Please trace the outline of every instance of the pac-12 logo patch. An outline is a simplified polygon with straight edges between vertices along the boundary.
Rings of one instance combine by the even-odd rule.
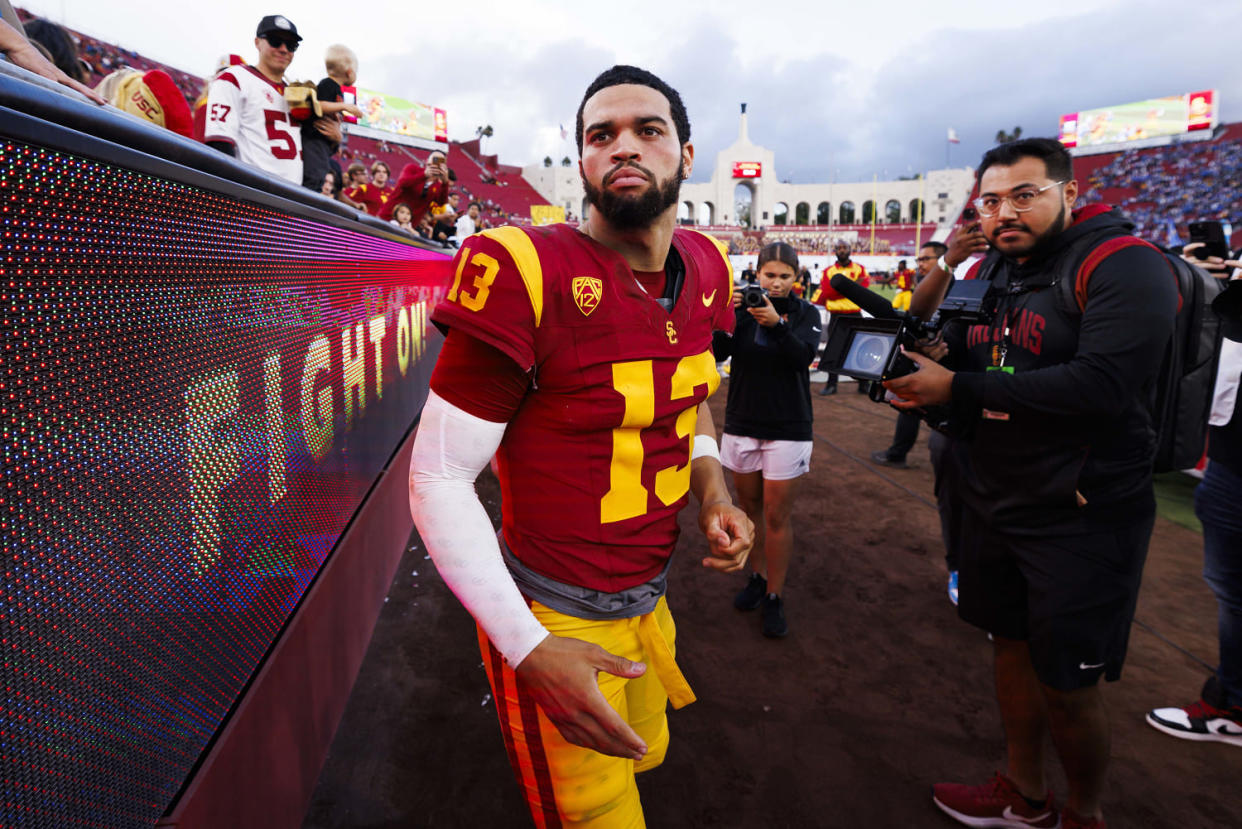
[[[579,276],[572,279],[572,291],[575,302],[584,316],[588,316],[597,308],[602,297],[602,281],[599,277]]]

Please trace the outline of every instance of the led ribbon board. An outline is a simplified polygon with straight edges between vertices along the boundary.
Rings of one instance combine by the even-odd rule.
[[[422,407],[437,339],[429,342],[428,314],[447,284],[447,257],[374,233],[361,232],[116,166],[0,139],[0,540],[0,684],[0,826],[151,826],[160,818],[256,670]]]

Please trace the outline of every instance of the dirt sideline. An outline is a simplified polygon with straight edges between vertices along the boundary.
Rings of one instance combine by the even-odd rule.
[[[760,636],[758,615],[735,612],[730,601],[743,579],[705,572],[698,563],[703,544],[688,509],[670,581],[669,601],[677,620],[679,660],[700,701],[670,715],[673,742],[664,766],[639,778],[647,821],[651,827],[950,827],[956,825],[932,807],[929,786],[940,780],[983,781],[1003,762],[1002,734],[992,690],[990,646],[983,633],[959,621],[945,594],[943,555],[923,431],[908,470],[878,468],[865,459],[891,441],[895,413],[842,387],[840,395],[814,398],[816,442],[811,472],[802,479],[794,516],[796,554],[786,595],[791,634],[778,642]],[[505,757],[470,618],[443,585],[415,534],[404,557],[305,819],[305,828],[530,826]],[[1163,519],[1157,519],[1123,680],[1104,687],[1113,723],[1113,760],[1105,806],[1110,828],[1190,829],[1242,826],[1242,748],[1180,741],[1160,734],[1142,721],[1148,708],[1192,702],[1216,654],[1216,603],[1202,579],[1201,536]],[[479,486],[489,511],[498,512],[496,483],[486,472]],[[723,420],[724,389],[712,399],[718,424]],[[1052,762],[1054,791],[1063,799],[1065,782]]]

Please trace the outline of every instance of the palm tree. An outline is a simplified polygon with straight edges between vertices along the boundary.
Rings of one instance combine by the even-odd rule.
[[[568,156],[565,156],[560,162],[562,167],[567,167],[571,166],[572,162]]]
[[[482,145],[484,139],[492,137],[494,133],[493,127],[490,124],[485,126],[476,127],[476,135],[480,140],[480,154],[485,154]]]
[[[1013,142],[1018,140],[1022,133],[1022,128],[1016,125],[1012,132],[1007,134],[1003,129],[998,131],[995,138],[997,144],[1004,144]]]
[[[546,156],[543,162],[543,167],[549,168],[553,165],[553,161],[550,156]]]

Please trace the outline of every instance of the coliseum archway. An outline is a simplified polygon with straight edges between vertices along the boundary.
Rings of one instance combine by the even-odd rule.
[[[737,224],[744,227],[757,227],[757,220],[753,214],[755,209],[755,188],[750,182],[739,182],[734,189],[734,214]]]

